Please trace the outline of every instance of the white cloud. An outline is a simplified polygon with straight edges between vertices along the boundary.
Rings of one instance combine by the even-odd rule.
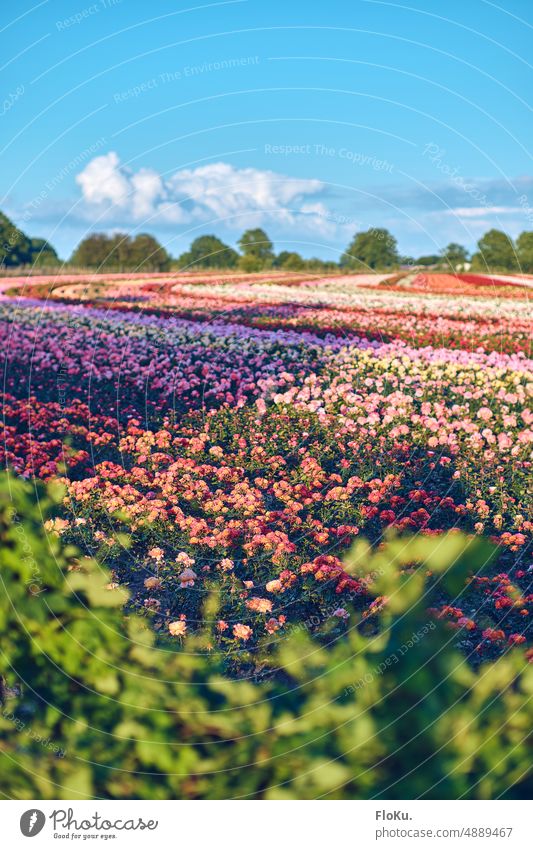
[[[130,181],[133,198],[133,217],[142,219],[148,217],[152,214],[155,204],[161,200],[165,195],[165,191],[162,179],[156,172],[150,169],[142,169],[132,176]]]
[[[81,188],[84,199],[91,204],[97,204],[105,202],[109,202],[118,206],[124,206],[127,202],[130,189],[130,181],[119,167],[119,157],[114,151],[106,155],[97,157],[90,161],[84,170],[76,176],[76,181]]]
[[[149,167],[133,171],[121,165],[117,152],[111,152],[94,158],[76,178],[84,199],[91,209],[102,215],[103,220],[110,221],[193,223],[205,221],[220,222],[229,227],[257,226],[265,222],[273,221],[324,234],[331,232],[332,218],[326,207],[313,199],[325,189],[320,180],[289,177],[272,171],[253,168],[237,168],[230,163],[218,162],[190,169],[182,169],[165,179]]]
[[[446,210],[444,214],[453,215],[458,217],[477,218],[489,215],[513,214],[521,211],[520,207],[496,206],[483,206],[479,207],[462,207]]]
[[[330,216],[330,212],[324,204],[320,202],[316,202],[312,203],[306,203],[302,204],[300,211],[305,214],[314,215],[318,215],[326,218]]]

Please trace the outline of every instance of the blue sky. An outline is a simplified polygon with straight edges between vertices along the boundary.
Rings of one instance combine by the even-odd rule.
[[[30,235],[48,237],[65,259],[88,231],[154,232],[173,254],[179,254],[197,234],[214,232],[233,245],[247,226],[264,226],[278,249],[297,249],[304,255],[336,259],[356,231],[373,226],[388,226],[405,254],[433,253],[453,239],[471,248],[484,231],[494,226],[515,235],[533,227],[532,107],[533,69],[527,60],[533,32],[533,8],[528,0],[472,0],[340,1],[323,3],[240,0],[229,2],[114,0],[20,0],[3,8],[0,26],[3,35],[2,176],[0,208]]]

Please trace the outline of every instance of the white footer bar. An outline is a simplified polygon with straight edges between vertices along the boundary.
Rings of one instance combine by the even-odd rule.
[[[222,849],[284,849],[288,847],[356,849],[406,847],[410,849],[462,849],[468,847],[499,849],[533,846],[528,802],[514,801],[431,801],[397,802],[349,801],[341,802],[291,801],[197,801],[34,801],[5,801],[1,802],[2,844],[7,847],[36,847],[84,845],[127,847],[190,847]]]

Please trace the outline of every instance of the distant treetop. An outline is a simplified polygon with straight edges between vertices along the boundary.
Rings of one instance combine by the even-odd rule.
[[[101,233],[95,233],[82,240],[74,252],[70,260],[71,265],[83,268],[92,268],[104,271],[164,271],[170,269],[170,258],[166,251],[154,237],[148,234],[139,234],[133,238],[126,234],[119,233],[111,236]]]
[[[32,266],[37,267],[58,266],[60,261],[54,248],[45,240],[41,238],[30,238],[21,230],[4,214],[0,212],[0,267],[11,268],[21,266]]]

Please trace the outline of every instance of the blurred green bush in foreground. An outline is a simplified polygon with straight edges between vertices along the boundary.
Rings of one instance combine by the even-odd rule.
[[[381,635],[363,638],[356,627],[331,647],[319,646],[301,632],[283,638],[269,663],[278,666],[278,674],[261,683],[224,679],[218,659],[208,653],[209,634],[189,638],[178,652],[157,648],[144,620],[123,614],[124,593],[105,589],[110,577],[94,562],[80,557],[79,568],[72,568],[78,554],[44,532],[41,525],[60,495],[52,489],[46,490],[3,476],[0,480],[0,626],[1,630],[0,793],[11,798],[136,798],[153,799],[296,798],[363,799],[376,798],[515,798],[525,796],[533,671],[518,648],[474,673],[450,644],[455,635],[432,621],[426,610],[425,573],[438,574],[450,594],[460,590],[467,570],[481,568],[492,552],[485,542],[455,534],[395,541],[374,553],[361,544],[350,555],[348,569],[371,575],[377,594],[388,595]],[[424,568],[398,571],[410,563]]]

